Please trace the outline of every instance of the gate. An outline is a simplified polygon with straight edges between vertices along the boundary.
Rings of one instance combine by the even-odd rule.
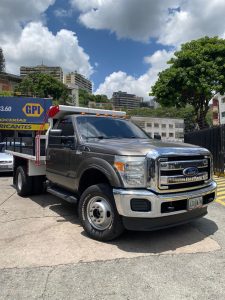
[[[224,174],[225,151],[225,125],[220,125],[220,126],[187,133],[184,136],[184,142],[200,146],[206,148],[212,153],[213,157],[213,163],[214,173],[220,175]]]

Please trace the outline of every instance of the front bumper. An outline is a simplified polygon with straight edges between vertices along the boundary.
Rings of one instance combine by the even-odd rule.
[[[207,213],[207,205],[215,199],[216,195],[216,184],[213,180],[210,185],[204,188],[199,189],[186,192],[175,193],[169,194],[156,194],[151,191],[145,189],[141,190],[134,189],[134,190],[117,189],[113,189],[114,198],[118,212],[120,215],[126,218],[152,219],[157,218],[163,218],[168,217],[168,219],[175,215],[185,215],[184,218],[187,222],[190,218],[186,219],[189,215],[191,220],[194,215],[193,211],[199,212],[199,217]],[[146,212],[147,211],[136,211],[132,210],[131,205],[131,199],[144,199],[151,202],[151,210]],[[187,210],[186,204],[188,199],[194,198],[199,196],[203,196],[203,204],[202,208],[197,208],[191,211]],[[163,212],[162,208],[162,204],[168,202],[173,204],[174,201],[186,201],[180,210],[173,211],[169,212]],[[182,220],[178,220],[178,222],[182,222]],[[204,202],[207,197],[208,200]],[[151,222],[155,223],[153,220]]]
[[[149,231],[158,230],[160,229],[172,227],[184,224],[201,217],[205,216],[207,213],[207,207],[203,207],[201,208],[195,209],[191,211],[164,217],[152,218],[151,219],[147,218],[140,218],[122,217],[124,226],[126,229],[136,231]]]

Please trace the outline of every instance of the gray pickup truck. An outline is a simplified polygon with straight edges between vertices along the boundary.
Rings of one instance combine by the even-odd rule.
[[[39,157],[39,164],[35,164],[30,155],[11,151],[7,151],[14,155],[14,181],[19,195],[24,196],[33,193],[41,193],[44,182],[47,191],[70,202],[77,203],[79,218],[84,229],[89,236],[97,240],[106,241],[114,239],[120,235],[125,229],[138,231],[154,230],[186,223],[207,214],[207,206],[216,198],[216,185],[212,177],[212,158],[210,152],[206,149],[191,145],[178,143],[163,143],[162,141],[150,139],[144,131],[131,122],[114,113],[100,116],[99,110],[86,110],[86,114],[60,105],[51,117],[50,128],[45,137],[46,141],[46,150],[45,155]]]

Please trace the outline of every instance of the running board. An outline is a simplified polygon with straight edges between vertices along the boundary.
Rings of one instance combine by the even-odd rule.
[[[77,199],[74,195],[69,193],[66,191],[59,188],[53,187],[47,187],[47,192],[64,200],[70,203],[75,204],[76,204],[78,200]]]

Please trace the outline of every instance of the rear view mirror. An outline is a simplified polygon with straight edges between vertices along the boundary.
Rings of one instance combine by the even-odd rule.
[[[58,137],[62,135],[62,129],[52,129],[49,131],[49,135],[54,137]]]

